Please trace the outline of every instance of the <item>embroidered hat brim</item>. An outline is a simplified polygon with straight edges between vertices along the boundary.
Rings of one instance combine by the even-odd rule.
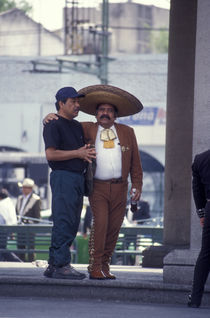
[[[80,89],[77,94],[83,94],[86,96],[80,100],[80,110],[88,114],[95,115],[96,113],[96,109],[99,104],[111,104],[115,106],[118,110],[118,117],[122,117],[132,115],[137,113],[141,111],[143,107],[142,103],[133,95],[124,90],[120,89],[120,88],[109,85],[93,85]]]

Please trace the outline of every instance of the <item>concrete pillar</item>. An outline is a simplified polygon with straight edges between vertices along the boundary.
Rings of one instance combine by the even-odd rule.
[[[190,245],[190,221],[191,199],[191,172],[192,150],[193,114],[194,90],[194,76],[195,54],[196,14],[196,6],[197,0],[171,0],[170,24],[168,70],[167,112],[166,131],[166,155],[165,176],[164,237],[164,245],[185,247]]]
[[[167,167],[166,184],[170,189],[170,177],[173,185],[175,180],[184,183],[183,194],[171,200],[175,203],[170,205],[170,190],[166,189],[166,200],[165,211],[166,219],[165,242],[172,245],[176,238],[181,248],[190,239],[190,248],[185,250],[175,249],[164,258],[164,281],[190,284],[192,281],[195,261],[199,251],[201,238],[201,229],[199,224],[199,220],[195,212],[195,206],[191,195],[190,200],[191,182],[191,172],[187,167],[191,168],[191,163],[196,153],[198,153],[210,148],[210,52],[210,18],[210,0],[197,0],[197,17],[195,21],[196,5],[196,1],[178,1],[174,0],[172,3],[178,10],[182,9],[184,2],[188,9],[186,13],[185,19],[193,15],[193,20],[192,31],[194,34],[196,26],[196,42],[194,92],[194,99],[191,106],[192,110],[189,113],[189,118],[185,117],[187,127],[192,127],[192,143],[187,146],[184,134],[185,130],[178,125],[177,129],[181,129],[183,136],[183,143],[181,143],[178,152],[183,151],[183,156],[187,158],[179,162],[180,157],[177,157],[177,163],[174,161],[175,168],[171,167],[169,155],[171,152],[174,144],[172,136],[169,132],[167,136],[168,140],[166,148],[171,140],[171,150],[167,149],[166,162],[169,158],[169,166]],[[170,91],[174,90],[173,83],[169,81],[168,108],[175,107],[175,103],[170,101]],[[174,179],[173,175],[169,170],[174,169],[177,174],[183,168],[183,176]],[[186,220],[178,215],[171,218],[172,212],[175,216],[177,212],[177,207],[180,209],[182,205],[183,215]],[[187,89],[186,93],[188,93],[189,84],[182,81],[183,87]],[[174,230],[170,235],[170,229],[174,225],[177,232],[177,239]],[[180,24],[180,17],[177,16],[177,20],[176,24]],[[182,74],[185,79],[185,67]],[[182,114],[181,107],[185,107],[183,103],[179,109]],[[172,110],[167,114],[173,116]],[[180,223],[178,230],[179,220],[184,223]],[[176,63],[173,63],[175,68],[177,67]],[[179,120],[175,116],[174,121]],[[191,231],[189,236],[189,224]],[[186,199],[183,197],[186,192]],[[210,277],[207,283],[210,284]],[[182,232],[186,230],[186,235]],[[177,151],[174,152],[176,157]],[[186,177],[186,181],[182,180]],[[173,190],[171,195],[173,196]]]
[[[164,201],[164,245],[161,247],[152,247],[144,252],[143,266],[151,266],[149,259],[158,260],[160,267],[163,266],[163,257],[171,250],[177,248],[188,248],[190,245],[190,222],[191,200],[191,172],[192,150],[193,116],[194,90],[195,47],[196,37],[196,24],[197,0],[171,0],[169,35],[168,74],[166,136],[165,180]]]

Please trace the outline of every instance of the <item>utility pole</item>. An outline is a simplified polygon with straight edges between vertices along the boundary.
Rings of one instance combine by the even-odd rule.
[[[97,30],[97,25],[94,29],[90,28],[89,31],[93,36],[93,45],[96,45],[96,37],[100,40],[101,47],[100,48],[100,52],[98,55],[97,50],[98,48],[95,47],[95,51],[96,63],[85,63],[88,65],[82,69],[87,73],[96,74],[99,78],[102,84],[108,84],[108,56],[109,50],[108,46],[109,40],[109,34],[108,30],[109,24],[109,7],[108,0],[102,0],[101,21],[100,29]],[[78,6],[79,0],[66,0],[65,13],[65,55],[79,55],[78,50],[78,37],[80,24],[87,22],[89,23],[91,21],[89,19],[85,20],[79,19],[78,14],[79,13]],[[81,63],[84,67],[85,61],[81,62],[79,66],[79,60],[78,63],[71,64],[70,68],[81,72]],[[69,11],[68,3],[71,5],[71,11]],[[68,59],[69,63],[74,62]],[[64,59],[62,63],[65,63]],[[93,66],[94,68],[90,67]]]
[[[42,54],[42,26],[40,22],[38,25],[38,56],[41,56]]]
[[[77,4],[78,6],[78,1],[74,0],[66,0],[65,3],[65,54],[68,55],[69,53],[73,54],[77,54],[77,35],[78,15],[78,11]],[[71,19],[69,19],[68,3],[69,4],[71,4]]]
[[[108,34],[109,18],[109,5],[108,0],[103,0],[102,9],[102,52],[100,64],[100,71],[99,69],[100,74],[99,77],[100,75],[101,84],[107,84],[108,82],[108,40],[109,32]]]

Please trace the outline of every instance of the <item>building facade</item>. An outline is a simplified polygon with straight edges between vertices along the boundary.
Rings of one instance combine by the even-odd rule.
[[[44,28],[40,23],[37,23],[27,16],[22,10],[16,8],[0,13],[0,56],[41,56],[60,55],[64,53],[64,49],[63,40],[58,36]]]
[[[111,54],[118,53],[127,53],[131,54],[142,53],[154,53],[155,49],[153,43],[153,39],[161,32],[161,28],[168,30],[169,20],[169,10],[160,8],[153,6],[143,5],[129,1],[125,3],[109,3],[108,8],[109,14],[108,18],[109,30],[109,51]],[[64,9],[64,21],[66,33],[66,37],[67,53],[75,52],[82,53],[93,53],[100,50],[100,41],[102,37],[101,28],[103,16],[102,5],[98,7],[86,8],[79,7],[77,4],[71,6]]]

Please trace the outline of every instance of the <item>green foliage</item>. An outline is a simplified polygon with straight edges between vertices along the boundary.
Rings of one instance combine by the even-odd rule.
[[[0,0],[0,12],[1,12],[14,8],[16,6],[15,1],[11,0]]]
[[[20,2],[19,0],[18,7],[18,8],[22,10],[26,13],[28,13],[32,10],[32,6],[25,0],[21,0]]]
[[[32,7],[26,0],[19,0],[21,1],[13,0],[0,0],[0,12],[3,12],[9,10],[13,8],[18,8],[24,11],[25,13],[29,13],[31,11]]]
[[[150,40],[152,51],[156,53],[168,53],[168,40],[169,32],[165,30],[161,30],[163,31],[155,32],[153,32],[152,31]]]

